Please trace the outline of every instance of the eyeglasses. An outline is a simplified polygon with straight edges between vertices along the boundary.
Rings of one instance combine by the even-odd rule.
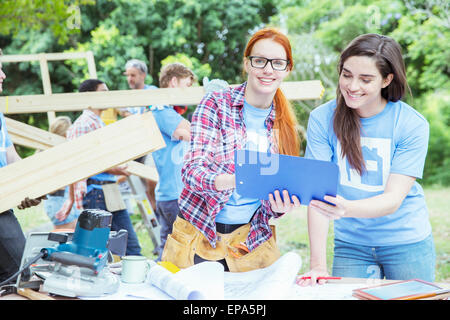
[[[272,67],[274,69],[272,70],[281,71],[287,70],[286,69],[289,64],[289,60],[281,59],[269,59],[264,57],[252,56],[247,56],[250,60],[252,67],[261,69],[265,68],[269,61]]]

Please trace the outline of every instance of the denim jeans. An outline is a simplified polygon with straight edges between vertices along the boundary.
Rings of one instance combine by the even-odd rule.
[[[77,219],[81,212],[76,208],[74,204],[68,216],[63,221],[59,221],[55,216],[56,214],[63,205],[67,198],[68,197],[62,196],[47,195],[47,200],[44,200],[44,208],[47,214],[54,226],[67,224]]]
[[[0,213],[0,283],[12,275],[19,270],[25,244],[25,237],[19,223],[12,210],[8,210],[3,213]]]
[[[167,201],[156,201],[156,210],[155,214],[161,227],[160,232],[160,245],[157,249],[158,253],[158,257],[157,261],[161,260],[162,253],[164,249],[165,243],[167,239],[168,234],[172,233],[173,224],[176,218],[180,211],[179,212],[178,200],[171,200]]]
[[[414,243],[401,245],[372,247],[368,246],[356,245],[335,239],[334,258],[332,276],[361,278],[384,279],[398,280],[419,279],[426,281],[433,282],[435,278],[435,250],[433,236],[431,235],[424,240]]]
[[[136,234],[130,219],[129,214],[126,210],[118,210],[120,211],[111,212],[112,216],[111,231],[118,231],[124,229],[128,231],[126,255],[141,255],[141,248]],[[83,209],[99,209],[107,211],[106,207],[105,198],[102,190],[98,189],[92,189],[89,193],[84,196],[83,201]]]

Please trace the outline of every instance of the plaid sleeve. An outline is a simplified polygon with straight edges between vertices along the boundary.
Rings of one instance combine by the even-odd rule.
[[[214,183],[218,173],[209,169],[214,160],[216,149],[216,143],[219,127],[218,123],[217,104],[215,100],[211,95],[206,95],[198,106],[192,117],[190,151],[186,155],[184,165],[182,171],[182,178],[186,188],[199,194],[204,193],[218,192]]]
[[[81,121],[85,119],[80,119],[80,121],[76,121],[74,123],[67,132],[67,139],[72,140],[97,129],[96,125],[87,121]],[[83,208],[82,204],[83,202],[83,197],[86,192],[87,188],[87,180],[82,180],[74,183],[74,201],[76,208],[82,210]]]

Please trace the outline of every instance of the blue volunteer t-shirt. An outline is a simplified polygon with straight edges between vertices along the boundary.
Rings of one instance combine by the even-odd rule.
[[[7,131],[4,117],[2,113],[0,113],[0,168],[6,166],[7,164],[7,159],[6,152],[7,148],[11,146],[12,142]]]
[[[270,113],[272,108],[262,109],[254,107],[244,101],[243,113],[243,117],[246,129],[247,141],[245,149],[253,151],[267,152],[269,148],[269,143],[267,135],[267,128],[265,122]],[[248,223],[255,212],[261,204],[261,200],[254,198],[250,198],[244,197],[238,194],[235,189],[227,202],[221,211],[216,215],[216,222],[227,224],[241,224]]]
[[[124,109],[134,115],[135,114],[142,114],[148,111],[147,107],[128,107]],[[149,90],[158,89],[157,87],[153,85],[149,85],[145,84],[143,90]],[[150,105],[149,107],[151,107]]]
[[[168,201],[178,199],[183,187],[183,183],[181,179],[181,171],[183,164],[183,160],[189,144],[185,141],[173,139],[172,136],[177,127],[184,118],[174,110],[172,106],[156,106],[151,109],[166,145],[167,146],[152,153],[156,168],[159,176],[159,180],[155,189],[155,197],[156,201]]]
[[[320,106],[311,112],[308,124],[306,158],[331,161],[338,165],[340,173],[338,188],[338,194],[349,200],[365,199],[383,193],[389,174],[393,173],[422,178],[423,170],[428,146],[429,128],[427,120],[413,108],[402,101],[394,102],[388,102],[383,111],[373,117],[361,118],[361,139],[362,151],[366,166],[366,171],[361,177],[357,171],[351,168],[346,158],[341,157],[341,146],[333,130],[333,117],[337,102],[333,100]],[[371,246],[395,245],[413,243],[425,239],[431,232],[431,227],[423,190],[419,184],[415,182],[402,204],[396,212],[383,217],[366,219],[356,218],[344,218],[334,221],[335,238],[344,241],[356,244]]]

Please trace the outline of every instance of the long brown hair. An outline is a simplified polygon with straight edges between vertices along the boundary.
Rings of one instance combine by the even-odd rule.
[[[274,95],[275,116],[274,129],[275,129],[278,145],[278,151],[282,154],[297,156],[300,154],[300,138],[298,130],[298,124],[296,116],[291,105],[279,87]],[[246,47],[244,53],[244,58],[248,57],[251,53],[253,47],[256,42],[262,39],[270,39],[282,45],[286,51],[287,59],[289,62],[288,67],[291,71],[293,67],[293,62],[291,46],[289,40],[286,35],[274,28],[264,28],[253,34]]]
[[[406,78],[405,67],[400,46],[396,41],[389,37],[376,34],[365,34],[359,36],[352,41],[341,54],[338,66],[338,73],[340,77],[345,62],[349,57],[356,56],[365,56],[372,57],[375,61],[378,70],[384,80],[389,74],[393,74],[393,79],[390,84],[381,90],[381,96],[388,101],[396,102],[402,98],[408,86]],[[337,92],[337,104],[334,116],[333,125],[334,131],[342,147],[342,157],[346,157],[351,167],[357,170],[360,175],[366,170],[360,142],[361,132],[361,124],[360,119],[355,110],[347,106],[338,85]]]

